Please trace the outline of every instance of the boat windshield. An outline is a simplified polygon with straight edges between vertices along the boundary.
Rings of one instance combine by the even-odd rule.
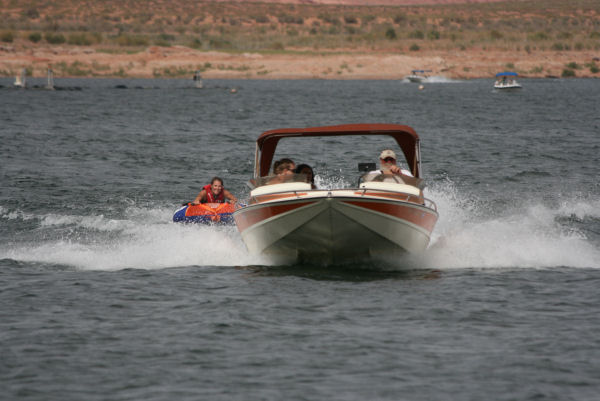
[[[250,180],[248,184],[252,188],[260,187],[261,186],[278,184],[283,183],[300,182],[309,183],[307,174],[295,174],[276,175],[272,175],[261,177],[254,179]]]

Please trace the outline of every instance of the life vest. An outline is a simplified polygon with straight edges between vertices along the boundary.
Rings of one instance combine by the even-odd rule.
[[[222,190],[219,195],[215,197],[215,196],[212,192],[211,188],[211,184],[206,185],[202,188],[206,191],[206,202],[204,203],[225,203],[224,188]]]

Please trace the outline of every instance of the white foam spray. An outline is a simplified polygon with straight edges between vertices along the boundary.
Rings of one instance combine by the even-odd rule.
[[[488,212],[485,207],[460,195],[450,181],[429,189],[428,196],[436,201],[440,216],[429,248],[421,261],[429,268],[447,269],[456,268],[550,268],[555,267],[600,268],[600,248],[592,243],[584,231],[563,225],[557,220],[574,215],[580,219],[589,218],[598,218],[600,201],[588,200],[574,200],[565,202],[557,208],[538,203],[529,203],[501,214]]]
[[[127,268],[156,269],[183,266],[244,266],[273,264],[269,260],[249,254],[235,226],[218,227],[193,224],[171,223],[173,210],[164,208],[150,208],[130,207],[125,212],[126,219],[110,218],[100,214],[84,216],[61,214],[36,215],[27,211],[0,209],[0,219],[26,222],[39,221],[39,227],[31,232],[31,238],[22,237],[9,244],[0,244],[0,259],[71,266],[83,270],[118,270]],[[430,247],[423,255],[409,262],[411,266],[430,269],[491,268],[549,268],[561,266],[579,268],[600,268],[600,247],[591,240],[585,231],[574,228],[581,225],[563,224],[561,220],[596,220],[600,218],[600,201],[580,198],[564,201],[555,208],[539,203],[524,204],[523,208],[491,213],[478,201],[458,191],[451,181],[434,183],[425,194],[437,203],[440,218],[434,230]]]
[[[128,208],[127,215],[132,218],[124,220],[109,219],[101,215],[83,216],[49,214],[39,217],[41,228],[52,229],[68,227],[71,234],[66,237],[15,244],[0,247],[0,259],[8,258],[20,261],[65,265],[84,270],[117,270],[129,268],[154,269],[193,265],[210,266],[232,266],[260,264],[267,264],[265,260],[249,255],[235,227],[227,226],[208,226],[196,224],[179,224],[170,222],[173,210]],[[83,232],[81,236],[71,235],[75,231]],[[21,213],[14,213],[10,214],[18,217]],[[9,218],[7,212],[1,217]]]

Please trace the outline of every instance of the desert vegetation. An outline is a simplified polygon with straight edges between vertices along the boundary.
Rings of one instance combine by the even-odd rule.
[[[429,6],[340,6],[167,0],[96,1],[92,0],[0,0],[0,46],[26,47],[45,46],[69,46],[88,47],[107,52],[140,52],[151,46],[167,47],[182,46],[204,51],[306,54],[341,52],[384,52],[417,54],[426,51],[493,51],[525,53],[540,51],[565,52],[600,51],[600,0],[555,0],[525,1]],[[177,70],[168,70],[168,76],[177,75]]]

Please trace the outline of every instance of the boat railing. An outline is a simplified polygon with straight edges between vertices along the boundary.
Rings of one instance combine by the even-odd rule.
[[[419,189],[413,186],[414,190],[407,188],[402,188],[398,187],[397,189],[381,187],[379,186],[377,187],[362,187],[357,190],[362,192],[362,196],[366,195],[368,191],[386,192],[391,193],[398,194],[402,194],[406,195],[405,201],[409,201],[410,197],[421,196]],[[424,206],[437,211],[437,206],[434,201],[428,198],[422,197]],[[411,187],[411,186],[399,184],[396,184],[398,186],[407,187]],[[394,184],[388,183],[388,185],[394,185]],[[418,193],[413,190],[419,191]]]
[[[424,205],[429,208],[432,209],[437,212],[437,207],[436,203],[432,200],[428,198],[424,198]]]

